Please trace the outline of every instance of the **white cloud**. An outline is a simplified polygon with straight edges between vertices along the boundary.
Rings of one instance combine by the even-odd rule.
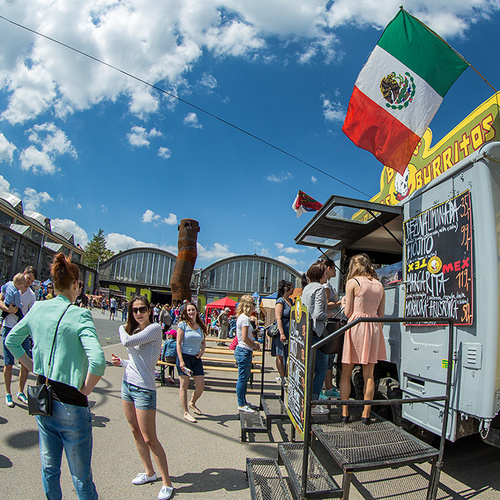
[[[4,192],[8,193],[12,192],[10,190],[10,184],[1,174],[0,176],[0,193]]]
[[[82,205],[79,203],[77,203],[76,208],[77,210],[81,210],[82,209]]]
[[[215,77],[214,76],[207,73],[204,73],[200,81],[201,85],[210,89],[213,89],[217,87],[218,83]]]
[[[105,213],[108,211],[108,207],[104,204],[102,204],[101,206],[101,210],[104,214]]]
[[[171,213],[169,213],[168,217],[165,217],[162,221],[168,225],[176,225],[178,222],[177,216],[175,214]]]
[[[315,176],[311,176],[311,181],[314,185],[317,181],[317,178]]]
[[[150,145],[150,139],[156,137],[162,136],[163,134],[154,128],[149,131],[143,127],[133,126],[130,133],[127,134],[127,137],[131,146],[136,147],[146,147]]]
[[[56,218],[51,220],[51,225],[52,229],[58,230],[64,230],[69,232],[74,235],[74,239],[76,244],[80,244],[83,248],[88,242],[88,236],[85,230],[82,228],[75,222],[69,219],[60,219]]]
[[[38,211],[42,203],[46,203],[50,201],[54,201],[52,197],[46,192],[38,192],[32,188],[27,188],[24,190],[23,201],[23,206],[25,210],[34,211]]]
[[[158,150],[158,156],[160,156],[162,158],[167,159],[171,157],[171,152],[169,148],[164,147],[160,147]]]
[[[68,154],[74,158],[78,157],[76,151],[64,132],[53,123],[48,122],[43,124],[34,126],[28,130],[29,135],[28,140],[33,143],[22,151],[20,155],[21,167],[24,171],[32,169],[34,173],[53,174],[58,170],[55,163],[58,156]]]
[[[156,220],[160,219],[160,216],[156,214],[152,211],[148,209],[147,209],[143,215],[142,216],[142,222],[145,223],[150,223]]]
[[[284,173],[278,174],[280,175],[275,174],[271,174],[266,177],[266,180],[270,182],[281,183],[287,180],[293,179],[293,177],[292,173],[288,172]]]
[[[155,248],[159,248],[169,252],[175,254],[177,253],[177,246],[167,245],[162,245],[159,247],[156,244],[144,242],[123,234],[115,233],[109,233],[106,237],[107,243],[107,247],[112,251],[116,253],[132,248],[143,247]]]
[[[346,111],[342,105],[339,101],[333,101],[323,96],[323,114],[326,120],[329,121],[341,123],[343,122],[346,114]]]
[[[192,128],[200,129],[203,127],[199,122],[196,113],[192,112],[187,114],[183,121],[184,124],[187,125]]]
[[[13,159],[14,151],[17,149],[15,145],[7,140],[3,133],[0,133],[0,161],[6,161],[10,163],[14,160]]]
[[[143,223],[164,223],[168,225],[174,225],[178,223],[178,219],[176,215],[172,213],[169,213],[168,217],[163,217],[154,213],[151,209],[147,209],[143,215],[141,219]]]
[[[222,259],[237,255],[235,253],[230,251],[227,245],[222,244],[218,243],[214,243],[211,249],[207,249],[197,242],[197,246],[198,258],[201,260],[213,262]]]
[[[303,250],[299,248],[295,247],[286,247],[284,244],[276,242],[275,245],[278,249],[281,252],[289,254],[297,254],[303,252]]]
[[[292,267],[298,264],[298,261],[294,259],[281,255],[280,255],[275,259],[286,264]]]
[[[217,57],[260,58],[265,62],[277,57],[271,50],[277,40],[285,40],[297,46],[297,60],[302,63],[322,58],[326,63],[343,56],[335,30],[346,25],[384,27],[397,11],[400,0],[337,0],[333,3],[322,0],[220,0],[155,2],[151,0],[69,2],[33,0],[29,2],[5,2],[2,14],[45,34],[64,42],[173,93],[192,87],[188,79],[204,53]],[[4,109],[0,109],[1,117],[11,123],[24,123],[46,112],[61,118],[104,102],[116,102],[121,99],[128,103],[130,112],[145,120],[148,114],[159,112],[164,98],[141,83],[44,38],[5,24],[0,33],[2,52],[0,75],[6,94]],[[444,37],[461,36],[479,19],[500,8],[497,0],[408,0],[404,6]],[[215,89],[216,81],[212,75],[203,75],[199,84]]]

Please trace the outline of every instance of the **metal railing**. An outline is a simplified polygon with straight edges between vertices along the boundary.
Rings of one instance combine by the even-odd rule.
[[[390,405],[433,402],[438,401],[444,401],[444,410],[439,449],[438,458],[431,474],[427,500],[432,500],[436,498],[438,489],[440,473],[443,466],[443,459],[450,404],[452,373],[455,358],[453,350],[453,326],[454,320],[450,318],[439,318],[435,317],[427,318],[405,317],[399,318],[377,317],[375,318],[358,318],[312,345],[310,354],[307,358],[307,400],[305,405],[304,426],[304,448],[302,472],[301,498],[307,498],[307,479],[309,448],[311,441],[311,404],[318,404],[332,406]],[[333,400],[329,401],[323,400],[312,400],[312,395],[316,350],[360,323],[419,323],[448,324],[448,358],[445,394],[441,396],[416,398],[384,400],[343,400]]]

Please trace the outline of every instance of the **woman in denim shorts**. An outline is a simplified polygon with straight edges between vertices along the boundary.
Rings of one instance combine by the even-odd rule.
[[[128,320],[126,325],[119,328],[120,341],[127,348],[129,360],[121,359],[112,353],[112,361],[114,366],[125,366],[125,372],[122,384],[121,397],[126,418],[130,425],[139,454],[144,466],[145,471],[138,474],[132,481],[136,486],[155,481],[158,479],[151,460],[152,455],[161,475],[163,485],[158,496],[159,500],[169,500],[173,493],[173,489],[168,470],[168,466],[165,452],[156,434],[156,385],[154,375],[154,368],[159,358],[162,341],[162,329],[160,325],[152,322],[153,318],[153,311],[147,298],[143,296],[136,296],[129,302]]]
[[[189,408],[197,415],[202,415],[202,413],[196,405],[204,390],[204,373],[202,359],[206,346],[205,337],[207,333],[206,327],[204,323],[201,319],[197,307],[193,303],[189,303],[183,309],[178,326],[177,335],[177,367],[180,380],[180,397],[181,405],[184,411],[184,418],[191,423],[195,423],[196,419],[189,412]],[[195,390],[189,402],[187,398],[190,376],[194,376]]]

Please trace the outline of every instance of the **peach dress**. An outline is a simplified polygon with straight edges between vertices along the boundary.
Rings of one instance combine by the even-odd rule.
[[[366,364],[377,363],[377,360],[386,360],[386,350],[381,323],[361,323],[348,330],[345,334],[342,359],[342,363],[347,364]],[[367,277],[359,276],[356,278],[360,285],[360,289],[354,299],[353,311],[349,319],[349,323],[360,317],[377,317],[378,308],[383,297],[383,285],[376,279],[369,280]]]

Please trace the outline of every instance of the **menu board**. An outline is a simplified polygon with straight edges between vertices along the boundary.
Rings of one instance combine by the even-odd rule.
[[[288,380],[288,390],[286,399],[287,411],[292,423],[301,437],[304,438],[304,404],[306,399],[307,375],[307,357],[310,350],[310,337],[308,333],[309,322],[308,317],[307,307],[302,304],[300,297],[298,297],[292,310],[291,314],[289,334]]]
[[[405,307],[405,316],[416,317],[449,317],[454,319],[456,325],[472,325],[474,320],[473,295],[474,282],[473,273],[472,209],[470,191],[467,191],[445,202],[435,206],[404,222],[405,238],[405,280],[406,284]]]

